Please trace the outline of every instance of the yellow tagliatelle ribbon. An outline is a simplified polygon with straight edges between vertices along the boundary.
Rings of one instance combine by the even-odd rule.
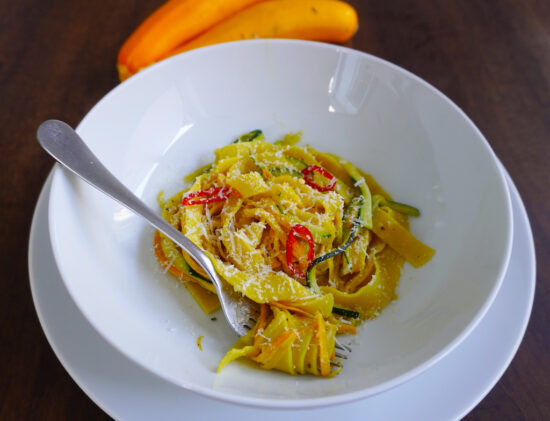
[[[355,333],[359,320],[375,317],[396,295],[395,291],[404,261],[419,266],[429,261],[434,251],[409,233],[407,216],[385,206],[394,202],[372,177],[337,156],[297,146],[298,135],[287,136],[274,143],[265,142],[260,130],[240,136],[236,142],[215,151],[216,160],[187,177],[190,187],[161,203],[164,218],[208,254],[217,272],[234,290],[261,305],[261,314],[255,326],[243,337],[239,339],[220,362],[219,369],[239,358],[247,357],[264,369],[274,369],[293,374],[310,374],[328,377],[339,372],[334,350],[336,333]],[[167,238],[157,233],[155,237],[155,254],[164,269],[183,280],[197,302],[206,313],[219,307],[213,287],[202,269]],[[304,238],[293,238],[292,247],[287,247],[289,234],[295,225],[302,225],[300,232],[310,232],[315,260],[308,262],[309,244]],[[308,272],[307,280],[300,277],[299,272]],[[383,198],[375,203],[371,195]]]

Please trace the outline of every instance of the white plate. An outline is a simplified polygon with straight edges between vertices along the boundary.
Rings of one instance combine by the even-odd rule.
[[[55,264],[49,240],[47,203],[50,185],[49,178],[39,198],[32,224],[29,247],[29,268],[32,293],[39,319],[52,348],[63,365],[75,381],[95,403],[111,416],[120,420],[167,420],[195,419],[218,421],[225,419],[258,419],[269,421],[284,418],[317,421],[356,418],[356,414],[367,414],[370,421],[412,420],[435,421],[459,419],[469,412],[490,390],[502,375],[514,356],[524,334],[531,311],[535,287],[535,257],[533,240],[526,212],[515,186],[509,181],[513,201],[514,223],[514,241],[510,264],[502,286],[491,308],[469,337],[435,366],[408,382],[382,394],[360,401],[328,408],[302,411],[284,411],[247,408],[215,401],[181,389],[151,374],[119,353],[96,332],[79,311],[67,292]]]
[[[377,319],[364,324],[352,340],[356,345],[341,374],[329,380],[308,376],[293,377],[277,372],[268,372],[237,361],[216,375],[217,365],[236,337],[221,319],[216,324],[200,311],[187,292],[170,275],[162,273],[152,251],[152,230],[144,221],[67,172],[55,170],[50,197],[50,235],[57,264],[68,291],[83,314],[108,341],[135,362],[179,386],[231,402],[267,407],[304,408],[346,402],[379,393],[414,377],[444,356],[466,337],[487,311],[499,288],[507,266],[512,242],[512,214],[508,189],[494,153],[475,125],[448,98],[419,78],[394,65],[364,53],[332,45],[284,40],[256,41],[219,45],[186,53],[153,66],[117,87],[94,107],[79,126],[79,132],[107,167],[151,206],[158,209],[157,195],[160,190],[177,190],[176,180],[213,158],[213,149],[227,144],[242,132],[261,127],[270,141],[289,131],[303,130],[303,141],[325,151],[337,153],[370,172],[397,200],[422,207],[422,218],[411,219],[411,231],[438,251],[431,262],[417,270],[405,264],[397,292],[400,299],[391,303]],[[197,351],[196,337],[203,336],[203,352]]]

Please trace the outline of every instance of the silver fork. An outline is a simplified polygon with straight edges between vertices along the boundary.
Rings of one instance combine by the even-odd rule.
[[[67,124],[58,120],[47,120],[40,125],[37,131],[37,138],[40,145],[57,161],[97,189],[104,193],[147,220],[150,224],[177,244],[193,258],[203,269],[207,273],[215,288],[225,317],[230,326],[239,336],[243,336],[250,328],[259,313],[259,305],[243,296],[233,293],[218,276],[208,256],[186,237],[153,211],[118,180],[99,160],[90,150],[78,134]],[[337,350],[336,355],[340,358],[346,358],[351,349],[337,341]]]
[[[248,323],[250,318],[257,314],[257,304],[247,299],[231,294],[218,276],[210,260],[206,254],[186,237],[153,211],[120,182],[99,160],[90,150],[76,132],[67,124],[58,120],[49,120],[42,123],[37,131],[37,138],[40,145],[61,164],[90,184],[145,219],[154,227],[176,243],[191,256],[205,270],[212,282],[219,298],[224,315],[232,329],[240,336],[244,335],[249,329]]]

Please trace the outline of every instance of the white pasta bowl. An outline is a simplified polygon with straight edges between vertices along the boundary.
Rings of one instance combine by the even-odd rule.
[[[302,408],[336,404],[370,396],[401,384],[430,367],[458,345],[480,321],[497,293],[509,260],[512,236],[511,200],[497,158],[479,130],[457,106],[426,82],[396,66],[372,56],[338,46],[309,42],[274,40],[257,40],[213,46],[176,56],[139,73],[110,92],[87,114],[77,130],[107,167],[150,206],[157,209],[157,195],[162,189],[168,194],[182,189],[184,175],[213,160],[213,150],[231,142],[237,135],[258,128],[272,141],[289,132],[303,131],[303,141],[320,150],[338,154],[372,175],[395,199],[421,208],[421,218],[411,219],[411,232],[437,250],[434,259],[418,270],[406,264],[397,290],[399,297],[374,320],[362,324],[356,336],[343,339],[354,348],[341,373],[329,379],[264,371],[243,362],[232,363],[217,375],[217,365],[236,338],[219,312],[215,321],[201,311],[185,289],[170,275],[162,272],[154,256],[152,245],[153,232],[147,223],[63,169],[56,167],[51,192],[49,220],[54,254],[67,289],[86,318],[117,350],[153,373],[188,390],[234,403],[275,408]],[[197,345],[197,337],[202,336],[202,352]]]

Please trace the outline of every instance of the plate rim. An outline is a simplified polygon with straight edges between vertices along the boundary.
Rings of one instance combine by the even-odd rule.
[[[33,301],[41,327],[54,353],[65,369],[74,381],[93,402],[110,416],[116,419],[122,419],[121,414],[103,401],[86,383],[76,371],[60,349],[56,341],[50,331],[35,288],[36,278],[33,274],[34,258],[32,250],[33,241],[38,241],[37,226],[39,213],[47,211],[47,198],[51,182],[52,170],[47,178],[41,191],[34,212],[29,236],[28,257],[28,263],[30,287]],[[532,275],[529,284],[529,294],[528,304],[522,313],[523,319],[513,345],[507,352],[507,356],[498,373],[494,374],[482,392],[457,414],[455,419],[461,419],[480,403],[500,379],[514,358],[525,334],[532,312],[536,283],[536,258],[533,235],[527,212],[518,190],[507,173],[509,187],[515,191],[523,222],[529,242],[529,264],[532,269]],[[149,371],[145,370],[148,375],[152,375]],[[180,393],[189,393],[184,390]],[[55,260],[50,263],[55,265]],[[169,387],[175,387],[171,383]],[[64,281],[60,280],[62,286]],[[87,321],[82,314],[85,322]]]

